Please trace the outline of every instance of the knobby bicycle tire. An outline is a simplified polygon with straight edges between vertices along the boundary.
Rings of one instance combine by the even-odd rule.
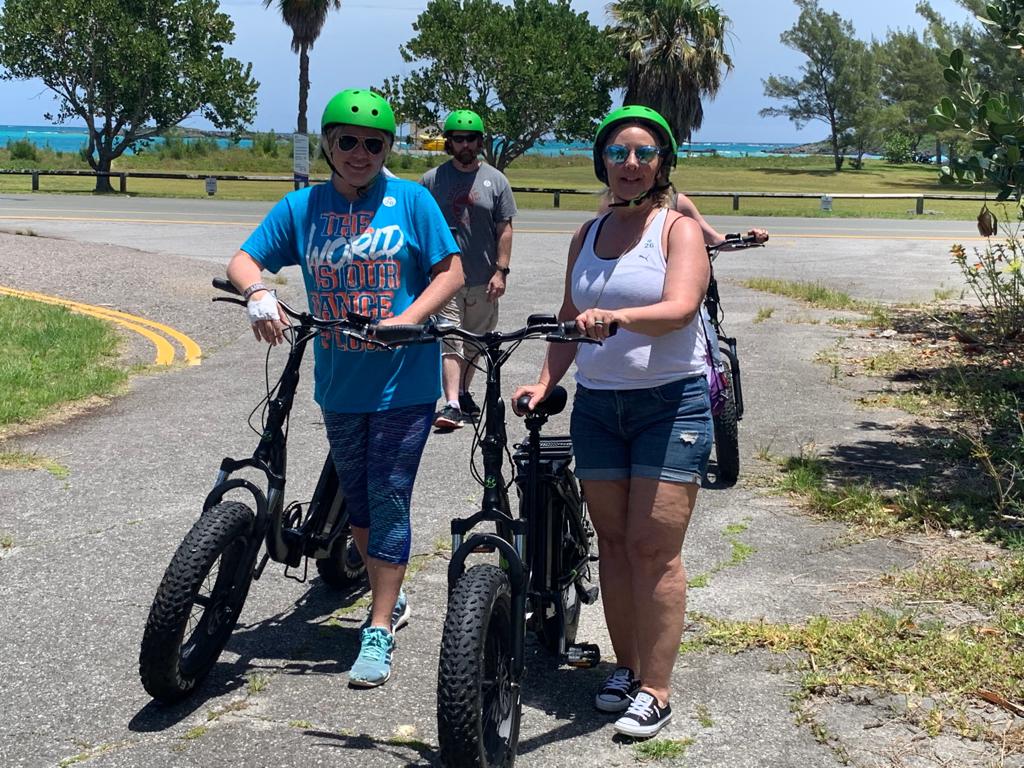
[[[328,586],[338,589],[347,587],[366,578],[366,566],[359,555],[351,536],[351,529],[346,525],[344,531],[340,534],[332,547],[328,557],[316,560],[317,570],[321,578]]]
[[[731,486],[737,482],[740,469],[738,421],[737,407],[731,367],[726,360],[728,398],[720,413],[713,418],[715,451],[717,471],[716,483],[720,485]]]
[[[477,565],[466,571],[458,580],[450,596],[442,638],[438,670],[437,714],[441,764],[447,768],[507,768],[514,763],[519,734],[521,703],[519,687],[512,685],[512,628],[511,587],[506,573],[493,565]]]
[[[253,571],[249,545],[255,516],[249,507],[239,502],[223,502],[212,507],[197,519],[177,550],[166,570],[151,607],[140,650],[139,663],[140,678],[145,689],[155,699],[168,703],[184,699],[204,679],[218,658],[236,623],[251,584]],[[215,565],[217,574],[210,578]]]

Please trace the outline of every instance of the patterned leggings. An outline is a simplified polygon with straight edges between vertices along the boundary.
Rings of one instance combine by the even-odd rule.
[[[414,481],[432,422],[434,403],[371,413],[348,414],[324,411],[324,418],[332,455],[342,490],[345,494],[352,527],[369,528],[368,555],[391,563],[404,564],[408,562],[411,541],[410,504]]]

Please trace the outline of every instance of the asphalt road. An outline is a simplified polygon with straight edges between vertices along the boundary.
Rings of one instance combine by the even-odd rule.
[[[239,765],[424,766],[436,764],[435,671],[445,600],[445,543],[450,516],[471,513],[479,493],[469,476],[470,430],[430,437],[415,492],[413,550],[420,568],[408,585],[414,620],[399,634],[394,680],[371,692],[347,689],[344,676],[356,653],[360,611],[346,612],[352,596],[334,595],[315,579],[300,585],[272,566],[253,588],[240,624],[209,680],[186,704],[168,708],[152,704],[137,681],[136,658],[148,607],[164,567],[199,510],[222,455],[245,455],[256,443],[245,419],[263,394],[264,356],[236,307],[211,304],[209,282],[268,206],[253,203],[35,196],[0,197],[0,229],[31,229],[38,237],[0,235],[0,285],[116,307],[174,326],[200,342],[203,364],[140,374],[126,395],[63,424],[9,440],[2,449],[36,453],[66,468],[66,473],[0,471],[0,529],[14,544],[0,553],[0,766],[235,766]],[[793,455],[806,448],[855,457],[857,469],[891,460],[889,443],[907,421],[900,412],[864,410],[857,397],[882,384],[837,382],[815,357],[851,332],[825,323],[833,315],[743,288],[738,280],[752,274],[815,280],[876,300],[928,300],[936,289],[959,284],[945,254],[949,241],[969,237],[968,225],[931,222],[784,220],[772,220],[770,249],[723,256],[719,263],[728,329],[740,339],[748,413],[740,430],[745,479],[733,490],[702,490],[684,552],[690,574],[709,574],[707,587],[690,590],[690,610],[735,620],[803,621],[815,615],[844,615],[861,606],[864,582],[921,557],[920,541],[851,540],[843,526],[808,519],[782,498],[764,493],[757,478],[770,470],[756,454]],[[888,760],[933,750],[960,766],[992,765],[983,745],[955,740],[937,746],[886,709],[840,699],[812,700],[802,726],[791,709],[798,661],[765,653],[684,655],[673,673],[675,719],[662,736],[692,740],[684,757],[660,762],[665,766],[839,766],[841,747],[853,766],[926,764]],[[590,672],[556,669],[538,652],[530,655],[519,766],[633,765],[634,746],[612,738],[611,723],[592,708],[593,692],[610,669],[610,660]],[[556,310],[569,234],[582,216],[563,212],[525,211],[517,224],[509,295],[503,300],[501,326],[512,327],[532,312]],[[309,494],[326,449],[318,414],[307,396],[295,407],[290,442],[290,499]],[[506,387],[533,379],[544,350],[524,345],[504,370]],[[599,607],[585,609],[580,634],[611,653]],[[754,551],[742,564],[731,566],[730,525]],[[828,718],[829,739],[820,741],[811,725],[815,713]],[[280,291],[302,301],[297,276],[291,272]],[[152,359],[145,343],[131,342],[139,363]],[[715,219],[724,229],[746,227],[751,220]],[[761,309],[773,310],[767,322],[754,322]],[[865,731],[864,712],[881,722]],[[561,416],[550,432],[566,429]]]

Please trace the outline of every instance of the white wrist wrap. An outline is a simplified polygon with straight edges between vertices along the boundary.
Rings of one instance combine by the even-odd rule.
[[[251,324],[254,324],[261,320],[280,320],[276,295],[268,292],[258,299],[249,299],[247,306]]]

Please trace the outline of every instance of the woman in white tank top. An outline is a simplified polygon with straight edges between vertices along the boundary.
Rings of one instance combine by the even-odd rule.
[[[710,274],[700,226],[668,208],[668,176],[676,157],[676,142],[664,117],[646,107],[628,106],[612,112],[599,126],[594,147],[595,174],[608,185],[612,201],[608,213],[583,225],[571,244],[560,320],[575,319],[580,331],[604,344],[550,345],[538,383],[517,389],[512,402],[528,393],[531,408],[547,397],[575,360],[577,386],[571,422],[577,474],[582,482],[599,542],[601,586],[606,619],[618,666],[594,697],[597,709],[618,714],[615,731],[636,737],[654,736],[670,719],[671,675],[684,623],[686,577],[680,550],[713,442],[710,403],[704,371],[707,342],[698,314]]]

